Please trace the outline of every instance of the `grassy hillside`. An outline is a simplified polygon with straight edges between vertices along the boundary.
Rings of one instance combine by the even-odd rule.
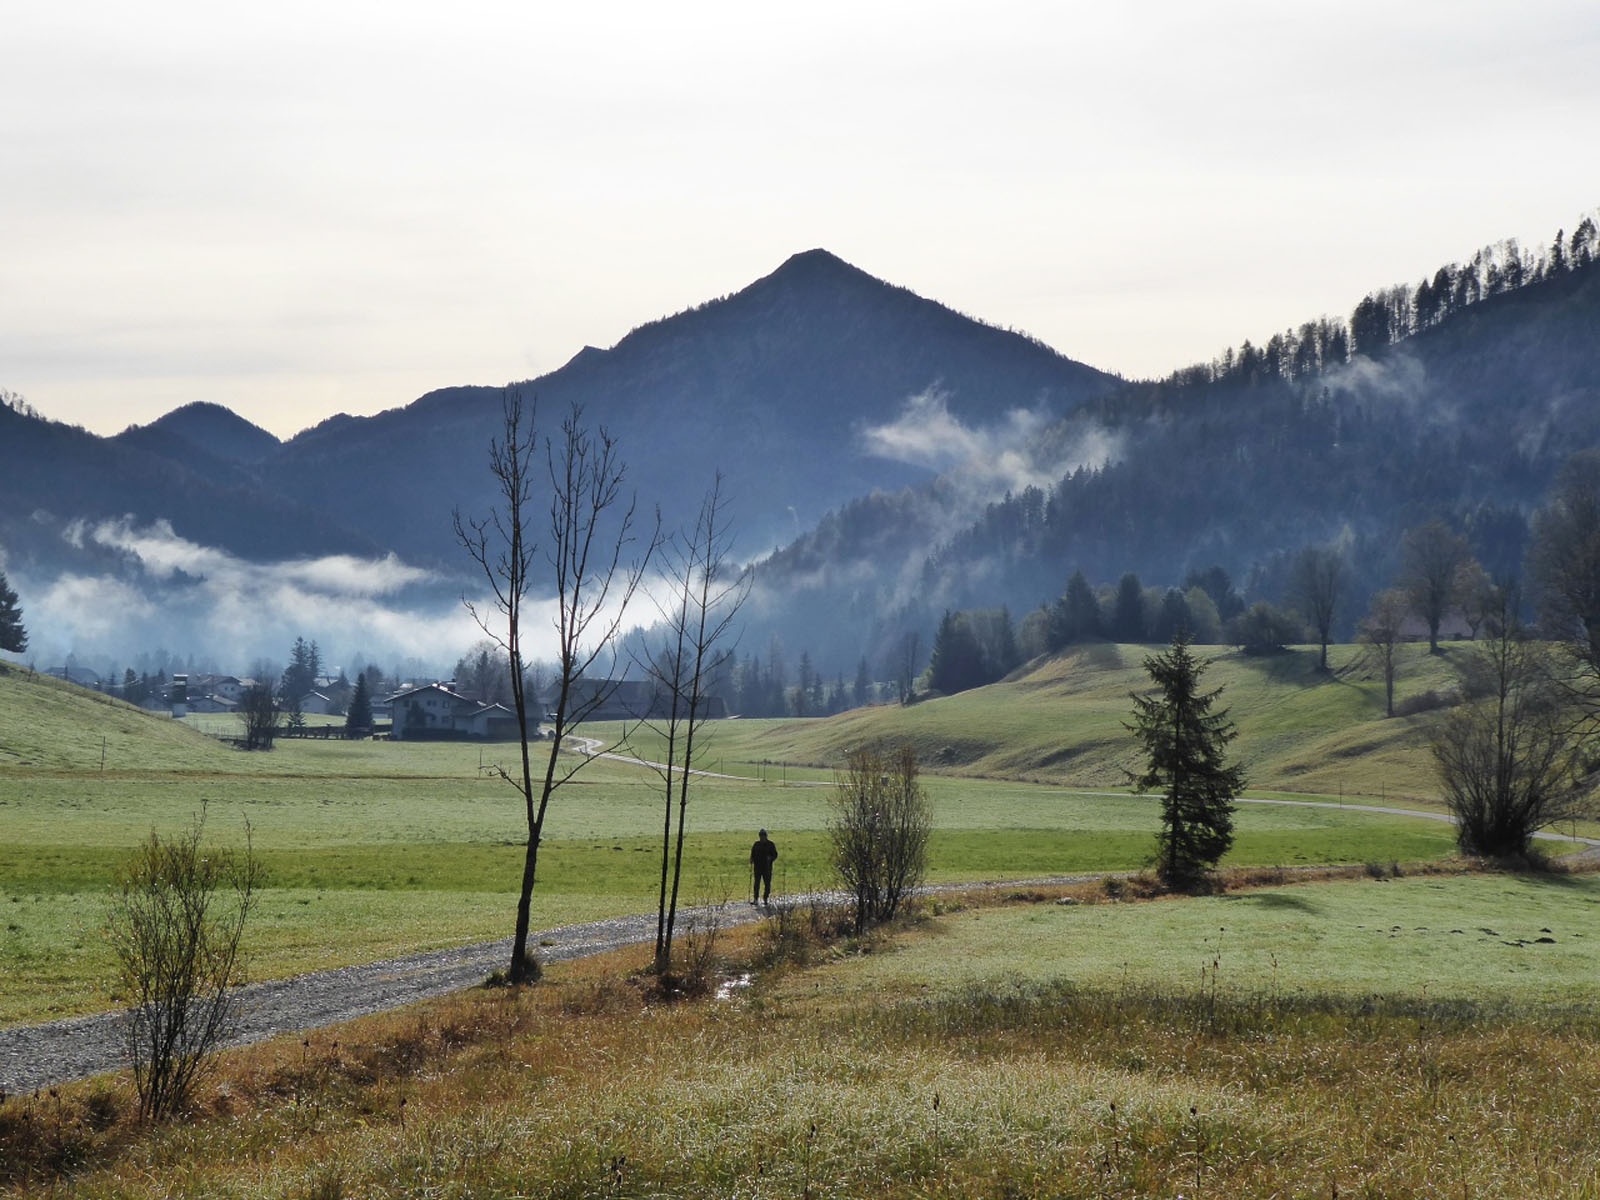
[[[775,762],[832,767],[852,747],[877,739],[907,739],[915,745],[926,769],[943,773],[1024,780],[1083,788],[1123,787],[1137,755],[1125,726],[1131,712],[1130,693],[1149,687],[1142,665],[1152,648],[1094,644],[1031,665],[996,685],[905,707],[892,705],[856,710],[826,720],[727,722],[712,729],[703,763],[732,770],[736,764]],[[1200,648],[1214,660],[1203,683],[1224,689],[1222,699],[1240,730],[1235,750],[1248,767],[1251,793],[1303,793],[1432,805],[1438,802],[1426,737],[1436,713],[1385,719],[1382,676],[1366,647],[1330,647],[1330,673],[1318,672],[1316,650],[1302,647],[1277,656],[1252,657],[1224,648]],[[1437,657],[1420,645],[1403,647],[1396,690],[1397,706],[1454,687],[1465,645],[1447,645]],[[641,753],[659,753],[658,744],[635,738]]]
[[[225,747],[162,714],[155,714],[10,663],[0,662],[0,770],[19,768],[48,771],[92,771],[150,767],[157,764],[170,771],[222,770],[232,757]]]

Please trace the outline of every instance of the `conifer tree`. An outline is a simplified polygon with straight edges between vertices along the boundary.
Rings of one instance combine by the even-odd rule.
[[[1071,644],[1096,640],[1102,633],[1099,603],[1081,568],[1071,576],[1064,592],[1051,609],[1048,631],[1049,647],[1052,651],[1059,650]]]
[[[1137,643],[1145,640],[1142,585],[1138,574],[1130,572],[1122,576],[1115,596],[1111,618],[1111,634],[1114,640],[1124,643]]]
[[[1222,690],[1201,691],[1200,680],[1209,663],[1192,655],[1187,631],[1179,630],[1165,652],[1148,657],[1143,664],[1158,691],[1145,697],[1135,693],[1133,722],[1126,727],[1140,739],[1148,760],[1144,772],[1129,775],[1138,793],[1163,789],[1162,828],[1158,838],[1158,875],[1171,887],[1192,887],[1231,848],[1233,800],[1246,783],[1242,766],[1225,763],[1226,749],[1237,733],[1226,711],[1211,711]]]
[[[0,651],[23,653],[27,648],[27,634],[22,622],[22,613],[17,594],[10,586],[4,574],[0,572]]]
[[[362,672],[358,676],[352,696],[347,710],[345,727],[348,734],[370,731],[373,724],[373,719],[366,673]]]

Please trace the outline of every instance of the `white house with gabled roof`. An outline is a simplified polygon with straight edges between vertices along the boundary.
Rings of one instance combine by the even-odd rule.
[[[392,740],[458,739],[507,740],[518,737],[515,712],[499,704],[486,705],[464,696],[441,684],[433,683],[396,693],[385,702],[390,710]],[[537,735],[537,717],[532,717],[530,733]]]

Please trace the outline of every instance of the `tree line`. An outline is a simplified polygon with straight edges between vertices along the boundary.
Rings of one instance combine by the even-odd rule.
[[[1370,292],[1357,302],[1347,320],[1325,317],[1273,334],[1259,347],[1246,340],[1237,349],[1230,347],[1208,363],[1185,368],[1167,377],[1166,383],[1182,386],[1198,383],[1239,382],[1252,386],[1270,380],[1295,381],[1314,376],[1357,355],[1370,356],[1419,332],[1434,327],[1484,301],[1589,268],[1600,251],[1600,233],[1592,216],[1584,215],[1570,233],[1559,229],[1546,246],[1532,252],[1510,238],[1478,250],[1466,261],[1443,265],[1414,285],[1396,285]]]

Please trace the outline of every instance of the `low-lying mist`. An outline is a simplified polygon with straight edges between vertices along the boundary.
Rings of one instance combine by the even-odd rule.
[[[47,579],[14,574],[30,642],[24,659],[45,670],[70,662],[102,672],[133,663],[140,655],[163,651],[189,661],[213,663],[219,671],[243,674],[257,661],[282,661],[297,636],[318,642],[323,664],[411,661],[429,665],[432,674],[446,674],[462,652],[483,635],[462,603],[462,582],[406,564],[393,554],[372,560],[343,555],[265,563],[252,562],[178,536],[166,520],[143,525],[117,520],[74,523],[65,533],[83,565]],[[539,633],[549,626],[546,611],[530,605],[528,630]]]

